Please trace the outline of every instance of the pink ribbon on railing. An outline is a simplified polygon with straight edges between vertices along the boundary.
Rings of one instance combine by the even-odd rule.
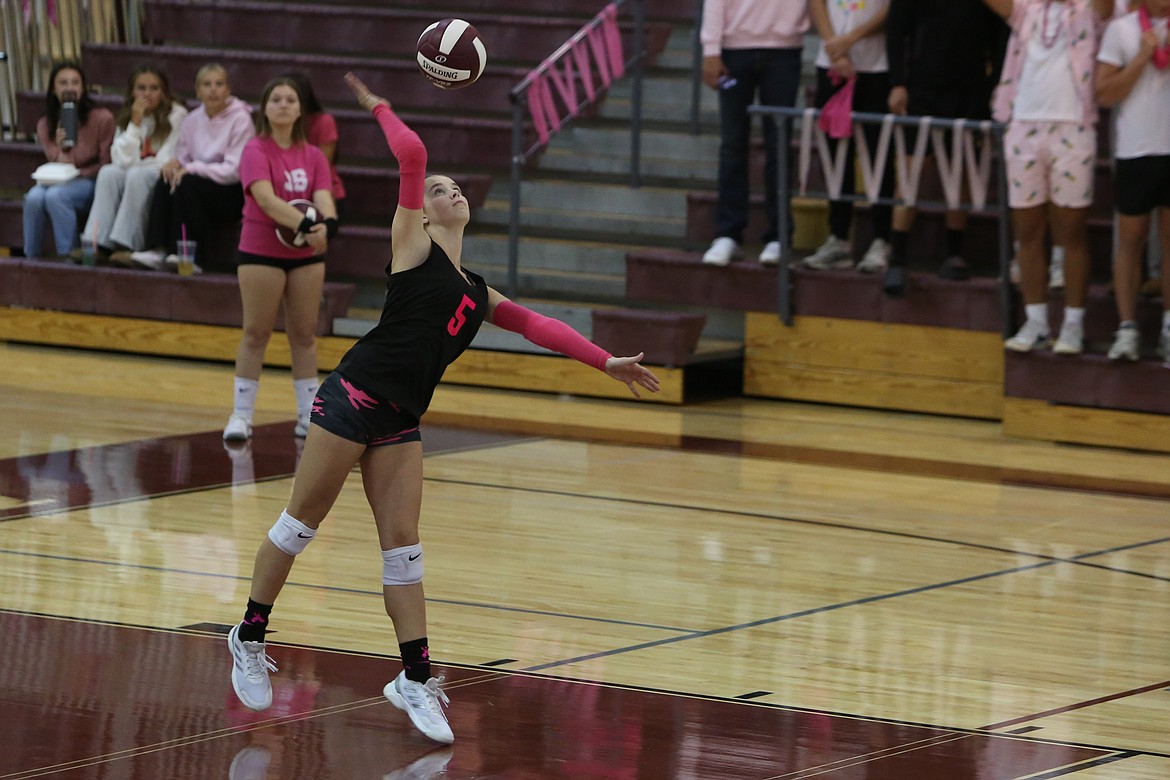
[[[46,5],[47,16],[49,21],[53,26],[57,26],[58,22],[56,4],[56,0],[47,0]],[[22,0],[22,9],[24,18],[24,22],[26,27],[31,23],[32,15],[32,0]]]
[[[597,95],[594,79],[594,65],[604,87],[608,88],[614,81],[624,75],[624,59],[620,29],[617,22],[618,10],[615,3],[610,3],[594,18],[600,23],[585,30],[583,35],[572,42],[557,60],[547,59],[529,74],[528,103],[530,114],[541,146],[547,144],[552,135],[559,131],[563,121],[553,93],[554,87],[566,107],[567,119],[578,115],[577,78],[581,82],[588,102],[592,103]]]

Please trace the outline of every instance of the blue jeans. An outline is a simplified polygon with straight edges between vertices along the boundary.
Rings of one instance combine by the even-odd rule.
[[[89,209],[94,196],[95,182],[93,178],[78,177],[68,182],[46,186],[37,184],[25,195],[23,212],[24,252],[27,257],[44,257],[44,237],[47,224],[51,224],[57,255],[63,256],[79,246],[79,226]]]
[[[716,220],[716,237],[729,237],[741,243],[748,218],[749,190],[749,156],[752,116],[748,112],[758,93],[760,105],[795,107],[801,76],[801,48],[787,49],[723,49],[721,57],[736,85],[719,90],[721,133],[718,176],[718,202]],[[766,153],[765,168],[765,195],[769,228],[763,237],[764,243],[778,239],[777,127],[774,119],[766,117],[763,122]]]

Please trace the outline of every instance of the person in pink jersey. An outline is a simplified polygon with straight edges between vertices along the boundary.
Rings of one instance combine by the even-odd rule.
[[[307,436],[310,408],[318,387],[315,336],[319,305],[325,277],[325,250],[338,229],[329,166],[321,150],[307,142],[301,97],[296,80],[285,76],[270,80],[263,93],[256,125],[256,136],[245,146],[240,163],[240,181],[244,191],[243,221],[237,257],[238,274],[243,310],[243,329],[235,363],[234,408],[222,435],[225,441],[245,441],[251,437],[252,420],[265,351],[282,307],[290,350],[297,411],[296,436]],[[277,226],[295,229],[303,245],[290,246],[278,239]],[[320,218],[314,222],[289,202],[297,200],[311,200]]]
[[[308,143],[318,147],[329,162],[332,180],[332,190],[339,220],[344,217],[344,200],[346,196],[345,188],[337,169],[339,134],[336,119],[322,107],[315,94],[311,82],[305,74],[295,71],[282,74],[296,80],[303,97],[306,122],[306,134]]]

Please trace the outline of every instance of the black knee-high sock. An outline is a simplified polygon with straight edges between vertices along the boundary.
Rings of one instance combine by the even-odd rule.
[[[273,605],[264,605],[249,599],[244,619],[241,624],[237,636],[242,641],[263,642]]]
[[[890,232],[891,252],[889,260],[889,264],[894,267],[903,267],[906,263],[906,255],[908,247],[909,235],[908,231],[894,230]]]
[[[418,639],[399,644],[400,654],[403,662],[405,674],[408,679],[424,685],[431,676],[428,642],[427,637]]]
[[[948,228],[946,232],[947,257],[962,257],[965,232],[964,230],[957,230]]]

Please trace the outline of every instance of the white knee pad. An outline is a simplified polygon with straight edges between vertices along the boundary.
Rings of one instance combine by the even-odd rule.
[[[302,552],[316,535],[316,530],[310,528],[294,518],[285,510],[269,531],[268,538],[275,546],[287,555],[295,556]]]
[[[424,567],[421,543],[382,551],[384,562],[382,584],[391,586],[416,584],[422,581],[424,574]]]

